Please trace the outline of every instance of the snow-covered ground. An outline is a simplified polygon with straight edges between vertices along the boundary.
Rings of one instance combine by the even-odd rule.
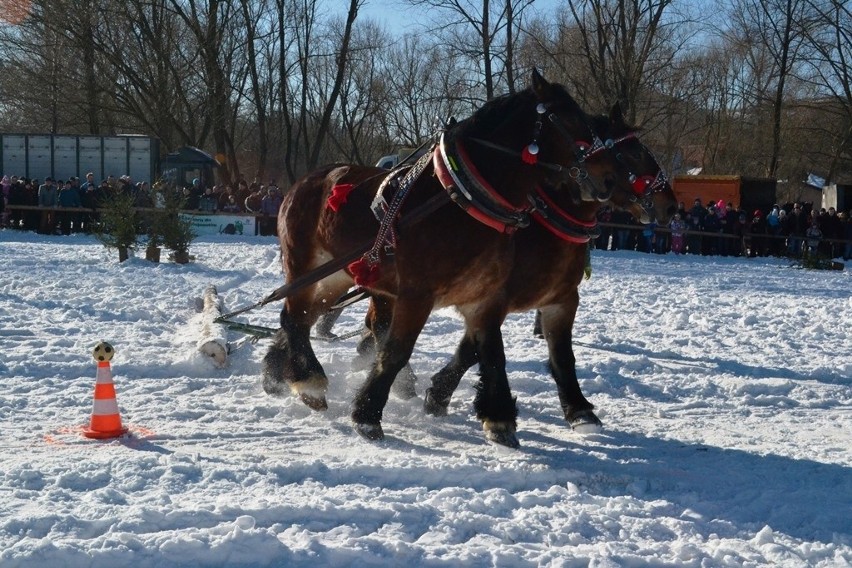
[[[424,416],[420,401],[391,399],[385,411],[383,444],[363,441],[350,428],[348,405],[366,372],[349,370],[355,340],[314,346],[330,377],[329,411],[317,414],[293,399],[275,399],[263,394],[258,376],[266,342],[241,346],[223,371],[195,351],[201,320],[193,301],[212,283],[231,309],[255,302],[282,283],[276,243],[270,238],[210,237],[194,243],[195,263],[151,265],[139,257],[123,263],[89,236],[47,237],[3,230],[0,239],[0,567],[167,566],[850,566],[852,553],[852,272],[799,271],[776,259],[697,258],[595,251],[592,279],[582,284],[575,347],[581,384],[605,424],[604,433],[583,437],[565,427],[546,367],[545,344],[531,335],[532,313],[511,316],[504,328],[510,380],[519,403],[519,451],[488,445],[472,412],[474,372],[465,377],[445,419]],[[89,421],[96,368],[90,350],[102,338],[117,348],[112,368],[121,416],[131,435],[104,443],[82,437],[78,429]],[[452,309],[434,313],[412,357],[420,395],[429,377],[453,352],[462,327]],[[338,331],[357,329],[365,307],[356,305],[340,319]],[[276,325],[277,305],[249,313],[251,323]]]

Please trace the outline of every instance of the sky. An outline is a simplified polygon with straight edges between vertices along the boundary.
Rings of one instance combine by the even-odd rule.
[[[852,272],[796,270],[780,259],[719,258],[593,251],[591,279],[583,283],[574,344],[581,387],[605,424],[601,433],[580,436],[564,424],[546,364],[545,344],[531,335],[532,313],[510,315],[503,328],[508,376],[519,406],[518,450],[488,444],[472,409],[475,368],[464,377],[444,419],[425,416],[420,406],[428,380],[453,354],[463,326],[453,309],[435,311],[419,339],[410,363],[418,376],[414,400],[389,399],[383,424],[387,440],[375,444],[359,438],[350,427],[349,404],[366,374],[351,367],[355,340],[313,344],[330,380],[328,411],[317,414],[293,398],[269,398],[260,387],[260,364],[269,343],[252,344],[233,332],[213,332],[234,347],[226,367],[218,368],[197,350],[205,321],[195,302],[213,284],[228,310],[254,303],[282,283],[277,244],[272,238],[222,235],[199,238],[190,248],[195,260],[188,265],[147,263],[141,254],[119,265],[116,254],[88,236],[45,236],[0,229],[0,522],[1,567],[353,566],[592,567],[655,566],[720,567],[852,566]],[[98,442],[80,435],[91,416],[96,368],[91,349],[102,339],[116,347],[110,370],[126,437]],[[336,332],[358,330],[365,306],[355,305],[342,314]],[[245,322],[276,326],[277,307],[247,313]]]
[[[412,6],[407,2],[386,0],[368,0],[364,6],[359,10],[359,18],[369,18],[386,25],[391,32],[403,32],[419,29],[428,22],[428,17],[434,9],[430,9]],[[535,13],[544,14],[555,12],[559,4],[558,0],[535,0],[531,9]],[[346,7],[341,7],[342,11]]]

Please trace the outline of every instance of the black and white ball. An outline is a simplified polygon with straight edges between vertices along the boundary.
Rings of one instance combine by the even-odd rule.
[[[115,352],[113,346],[109,343],[105,341],[100,341],[94,348],[92,353],[95,360],[101,362],[106,361],[110,361],[113,357]]]

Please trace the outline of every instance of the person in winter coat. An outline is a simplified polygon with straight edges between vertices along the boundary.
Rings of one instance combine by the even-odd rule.
[[[731,203],[724,204],[721,199],[717,207],[720,223],[720,228],[719,233],[726,235],[735,235],[738,216]],[[736,255],[738,241],[732,238],[721,237],[717,240],[719,241],[718,250],[723,256]]]
[[[755,209],[748,231],[749,239],[748,254],[750,257],[761,256],[766,256],[768,251],[765,234],[766,234],[767,223],[763,216],[762,211]]]
[[[720,218],[716,211],[716,207],[710,206],[704,220],[703,228],[705,232],[712,233],[720,233],[721,227]],[[714,255],[719,254],[719,237],[713,236],[709,236],[704,239],[704,246],[702,250],[702,254],[707,255]]]
[[[791,212],[787,215],[788,219],[789,234],[788,243],[788,252],[791,256],[796,257],[800,256],[802,252],[802,244],[807,228],[807,216],[802,207],[799,203],[795,203]]]
[[[829,207],[825,215],[821,216],[820,221],[820,227],[823,232],[823,237],[825,241],[823,244],[825,254],[830,258],[834,258],[839,257],[842,251],[842,247],[839,243],[830,242],[831,239],[840,239],[840,220],[834,207]]]
[[[48,176],[45,179],[45,183],[38,187],[38,204],[40,207],[53,208],[57,206],[57,189],[52,178]],[[39,226],[39,231],[44,234],[53,234],[56,226],[56,215],[55,211],[44,211]]]
[[[769,236],[767,249],[769,253],[774,256],[778,256],[780,252],[783,241],[780,237],[781,235],[781,208],[776,203],[766,218],[766,232]]]
[[[260,211],[263,216],[261,219],[260,229],[261,235],[277,235],[277,216],[283,199],[277,187],[271,185],[267,190],[267,195],[262,199]]]
[[[68,236],[71,232],[72,223],[78,230],[79,220],[78,222],[79,211],[77,211],[81,206],[79,191],[70,180],[65,182],[64,186],[59,190],[57,200],[57,206],[61,208],[70,208],[71,210],[58,212],[57,218],[63,234]]]
[[[656,229],[657,225],[654,221],[643,226],[642,232],[641,247],[640,246],[642,252],[650,253],[655,251],[656,237]]]
[[[228,213],[235,214],[240,213],[241,209],[236,201],[234,194],[229,194],[227,200],[221,208],[222,211]]]
[[[843,259],[848,261],[848,260],[852,259],[852,219],[849,214],[845,212],[842,212],[837,215],[841,223],[839,232],[840,238],[847,241],[843,247]]]
[[[688,215],[685,219],[688,230],[692,232],[688,238],[688,246],[690,254],[701,254],[702,250],[702,237],[698,232],[704,230],[704,221],[707,214],[707,210],[702,204],[701,199],[696,198],[693,206],[689,211]]]
[[[806,230],[805,237],[806,249],[804,252],[805,255],[812,255],[816,253],[823,237],[823,234],[816,219],[812,221],[811,226]]]
[[[214,195],[212,188],[208,187],[202,196],[199,201],[198,208],[201,211],[209,213],[213,213],[217,211],[218,205],[218,199],[216,195]]]
[[[670,222],[669,227],[671,231],[671,250],[677,255],[684,253],[685,243],[684,233],[687,227],[686,222],[681,217],[680,213],[676,213]]]
[[[45,183],[38,187],[38,205],[41,207],[55,207],[57,202],[57,189],[52,178],[48,176],[45,180]]]
[[[11,186],[11,182],[8,176],[3,176],[2,180],[0,180],[0,227],[6,227],[8,224],[8,216],[6,211],[6,207],[8,203],[8,197]]]

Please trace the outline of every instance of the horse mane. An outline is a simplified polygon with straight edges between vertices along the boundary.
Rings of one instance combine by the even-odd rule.
[[[505,94],[494,98],[486,102],[467,119],[458,123],[459,134],[465,134],[474,129],[478,130],[495,128],[506,121],[510,114],[527,105],[532,107],[539,102],[532,86],[512,94]],[[563,85],[556,83],[550,83],[550,89],[553,96],[550,101],[542,101],[558,104],[568,102],[577,112],[583,112]],[[601,119],[607,120],[606,115],[601,115]]]
[[[535,95],[530,87],[513,94],[507,94],[496,97],[488,101],[475,111],[469,118],[458,123],[460,136],[474,129],[478,130],[495,128],[506,121],[509,115],[525,105],[531,105],[535,100]]]

